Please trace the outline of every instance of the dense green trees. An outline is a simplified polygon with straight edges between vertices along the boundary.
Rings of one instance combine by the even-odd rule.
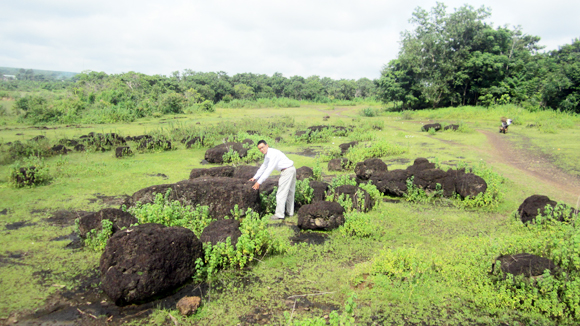
[[[105,123],[121,121],[131,121],[143,116],[199,111],[214,111],[213,104],[220,101],[228,102],[235,99],[244,100],[282,97],[300,100],[327,102],[334,100],[349,100],[359,97],[372,97],[376,95],[376,87],[373,82],[365,78],[358,80],[336,80],[314,76],[306,78],[299,76],[285,77],[278,72],[271,76],[248,73],[236,74],[231,77],[224,72],[198,72],[186,70],[181,73],[176,71],[169,76],[149,75],[133,72],[109,75],[103,72],[86,71],[77,75],[69,82],[61,82],[67,89],[56,92],[40,92],[20,98],[15,107],[21,114],[20,119],[34,123],[71,123],[78,122]],[[0,90],[30,90],[31,83],[39,83],[31,80],[0,81]],[[52,85],[58,82],[52,81],[44,84]]]
[[[578,79],[578,39],[572,44],[547,54],[539,53],[539,37],[522,34],[520,28],[492,27],[483,21],[491,16],[489,9],[483,7],[478,9],[466,5],[449,14],[443,4],[439,3],[429,11],[417,7],[410,20],[416,29],[402,33],[402,45],[398,58],[385,65],[378,83],[382,100],[399,102],[403,109],[433,108],[462,105],[483,105],[513,103],[567,110],[579,112]]]

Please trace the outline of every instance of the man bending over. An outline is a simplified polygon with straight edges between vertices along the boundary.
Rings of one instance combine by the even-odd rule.
[[[257,145],[261,153],[265,155],[264,161],[254,177],[248,181],[255,182],[252,188],[258,190],[260,186],[269,176],[273,170],[281,171],[276,198],[276,209],[275,214],[270,218],[273,220],[285,219],[285,211],[289,217],[294,216],[294,204],[296,180],[296,170],[291,160],[286,157],[281,151],[273,148],[269,148],[268,144],[264,140],[260,140]]]

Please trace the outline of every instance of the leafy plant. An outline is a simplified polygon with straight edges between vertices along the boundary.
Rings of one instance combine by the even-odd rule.
[[[268,215],[271,214],[275,213],[276,206],[277,204],[276,199],[277,187],[274,187],[272,192],[270,194],[266,195],[265,193],[261,192],[260,193],[260,200],[262,211],[263,213]]]
[[[370,237],[376,231],[376,227],[372,225],[372,220],[370,216],[366,213],[359,212],[355,211],[352,211],[345,214],[345,223],[340,229],[340,233],[346,236],[352,236],[362,238],[366,237]]]
[[[94,229],[90,231],[87,235],[86,239],[84,241],[85,246],[89,248],[94,251],[102,251],[106,246],[108,240],[111,236],[113,232],[112,233],[113,226],[113,222],[107,219],[101,220],[102,226],[101,230]]]
[[[211,278],[220,268],[242,268],[251,262],[255,260],[257,256],[264,256],[269,253],[273,254],[278,253],[283,253],[289,248],[289,243],[273,237],[268,228],[268,218],[261,218],[258,213],[249,209],[246,211],[245,218],[241,221],[240,228],[241,234],[236,245],[232,245],[231,238],[228,237],[225,242],[220,242],[215,245],[211,245],[211,243],[204,243],[204,258],[199,258],[196,262],[198,273],[197,278],[204,277]]]
[[[43,158],[31,156],[21,161],[15,161],[10,167],[9,183],[11,187],[17,188],[24,187],[32,187],[47,184],[52,178],[49,172],[49,169]]]
[[[369,107],[368,107],[360,110],[359,113],[361,116],[368,117],[374,117],[379,115],[379,111],[377,109]]]
[[[310,185],[310,180],[311,179],[307,178],[303,180],[297,180],[296,182],[295,201],[301,205],[305,205],[310,204],[313,198],[314,192],[313,188]]]
[[[364,144],[359,144],[349,149],[345,156],[352,164],[363,161],[370,158],[375,158],[387,156],[391,155],[395,155],[402,154],[408,150],[398,145],[393,144],[384,140],[371,143],[369,147]]]
[[[170,201],[171,188],[164,195],[159,193],[155,194],[155,198],[153,203],[144,204],[137,202],[135,206],[126,210],[138,219],[138,224],[153,223],[162,224],[168,226],[178,226],[185,227],[192,230],[196,236],[200,236],[204,228],[214,220],[209,215],[209,207],[197,205],[194,209],[190,206],[184,206],[178,201]]]

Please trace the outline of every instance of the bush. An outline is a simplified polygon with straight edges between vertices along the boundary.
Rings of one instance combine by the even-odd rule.
[[[374,142],[369,146],[364,145],[366,144],[359,144],[349,149],[345,156],[351,163],[351,165],[355,165],[357,162],[361,162],[367,159],[372,158],[378,158],[391,155],[396,155],[404,153],[408,150],[398,145],[393,144],[383,140]]]
[[[296,183],[295,200],[298,204],[302,206],[305,205],[310,204],[313,198],[313,189],[310,185],[310,180],[311,179],[307,178],[303,180],[297,180]]]
[[[260,192],[260,201],[263,214],[268,215],[274,214],[275,212],[276,206],[277,204],[276,199],[277,187],[274,187],[272,192],[268,195],[264,193]]]
[[[379,110],[374,108],[367,107],[360,110],[359,113],[361,116],[368,117],[374,117],[379,115]]]
[[[10,166],[9,184],[14,188],[27,187],[32,187],[47,184],[52,178],[49,172],[49,169],[43,158],[31,156],[21,161],[17,161]]]
[[[225,242],[221,242],[214,245],[210,243],[204,243],[204,258],[199,258],[196,262],[198,273],[198,277],[205,276],[210,279],[220,268],[243,268],[248,264],[254,260],[256,256],[264,256],[269,253],[284,253],[289,247],[289,242],[275,239],[268,229],[268,218],[260,218],[259,214],[249,209],[245,215],[246,217],[241,221],[240,230],[242,234],[239,238],[235,248],[231,243],[231,239],[228,237]]]
[[[85,240],[84,241],[84,245],[90,249],[94,251],[103,251],[105,248],[108,240],[112,234],[113,224],[110,220],[104,219],[102,221],[102,229],[97,231],[97,229],[90,230]]]
[[[209,217],[209,207],[197,205],[194,209],[190,206],[184,206],[178,201],[170,202],[169,197],[172,189],[168,189],[165,195],[157,193],[153,203],[141,204],[139,201],[135,206],[125,210],[137,218],[139,224],[152,223],[162,224],[168,226],[179,226],[187,228],[193,231],[196,236],[200,237],[202,230],[214,220]]]
[[[340,233],[346,236],[352,236],[362,238],[366,237],[370,237],[374,232],[376,228],[372,223],[372,219],[368,214],[356,211],[352,211],[345,214],[345,223],[340,229]]]

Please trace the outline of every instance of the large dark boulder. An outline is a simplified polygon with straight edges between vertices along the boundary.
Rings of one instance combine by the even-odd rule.
[[[342,196],[343,199],[349,198],[353,204],[353,208],[359,211],[367,212],[373,207],[374,203],[367,191],[357,186],[351,185],[342,185],[334,189],[334,201],[338,201],[338,199]]]
[[[303,180],[309,178],[313,178],[314,174],[312,168],[305,166],[303,166],[297,169],[296,170],[296,179],[299,180]]]
[[[201,242],[209,242],[213,245],[215,245],[219,242],[225,242],[228,237],[231,239],[231,244],[235,246],[237,243],[238,239],[241,235],[241,231],[239,230],[240,224],[240,220],[228,219],[224,219],[222,220],[214,221],[210,223],[207,227],[205,227],[200,237]]]
[[[457,131],[459,129],[459,125],[457,124],[451,124],[444,127],[444,130],[448,130]]]
[[[342,171],[347,168],[350,163],[350,161],[346,158],[337,158],[330,160],[328,163],[328,170],[331,171]]]
[[[344,143],[339,145],[340,150],[341,148],[341,153],[342,155],[346,154],[346,153],[350,148],[355,146],[358,145],[358,141],[352,141],[354,142]]]
[[[137,303],[162,294],[172,290],[191,279],[195,272],[195,261],[204,256],[203,247],[201,242],[190,229],[179,227],[168,227],[158,224],[149,223],[130,228],[116,233],[109,239],[100,260],[101,288],[117,305],[123,305],[131,303]]]
[[[406,182],[409,175],[407,171],[400,169],[389,171],[380,171],[372,174],[371,178],[369,179],[377,188],[380,192],[386,195],[400,197],[404,196],[407,191],[407,186]]]
[[[520,219],[523,223],[532,222],[534,221],[536,217],[540,214],[544,215],[546,206],[550,206],[552,208],[556,208],[557,202],[549,199],[549,197],[541,195],[532,195],[524,200],[522,204],[519,207],[517,211],[520,217]]]
[[[550,270],[551,275],[557,274],[559,270],[558,266],[548,259],[535,255],[527,253],[521,253],[512,255],[511,254],[499,256],[496,260],[500,262],[502,272],[514,275],[523,275],[526,277],[534,277],[543,275],[546,270]]]
[[[52,153],[57,154],[67,154],[70,150],[65,147],[66,146],[60,145],[56,145],[52,147],[51,146],[50,150]]]
[[[85,146],[82,144],[76,144],[78,145],[74,146],[74,150],[77,151],[85,151]]]
[[[355,172],[358,181],[365,181],[370,179],[371,175],[375,172],[384,171],[388,171],[388,166],[381,160],[377,158],[366,159],[364,162],[359,162],[356,164],[354,172]]]
[[[79,235],[81,238],[85,239],[90,231],[94,229],[100,231],[102,227],[102,220],[110,220],[113,224],[113,234],[117,232],[123,228],[127,228],[134,224],[138,223],[138,220],[130,214],[120,209],[110,208],[106,208],[94,213],[88,214],[80,218],[78,223]]]
[[[182,139],[182,143],[185,143],[187,149],[188,149],[198,144],[203,145],[205,140],[205,137],[201,136],[195,136],[197,137],[189,138],[184,138]]]
[[[487,189],[487,184],[483,178],[472,173],[465,173],[457,176],[455,187],[455,191],[463,198],[468,197],[472,198],[476,196],[480,193],[484,193]]]
[[[115,151],[115,156],[118,158],[131,155],[132,153],[129,146],[120,146],[122,147],[117,147]]]
[[[205,159],[210,163],[223,163],[223,155],[228,152],[232,149],[237,152],[240,158],[246,157],[248,150],[244,147],[242,143],[232,142],[228,142],[216,146],[207,150],[205,154]]]
[[[310,181],[309,184],[312,189],[313,187],[313,194],[312,203],[318,201],[324,201],[326,198],[326,194],[328,190],[330,185],[328,183],[319,181]]]
[[[411,166],[407,167],[407,170],[409,174],[409,176],[414,176],[417,172],[428,169],[432,169],[436,168],[435,163],[429,163],[429,161],[425,158],[417,158]]]
[[[201,168],[193,169],[190,173],[189,179],[195,179],[203,176],[210,177],[232,177],[234,173],[235,168],[232,166],[221,166],[212,168],[205,169]]]
[[[427,124],[423,125],[421,130],[424,131],[429,131],[431,129],[435,129],[433,130],[437,131],[441,130],[442,127],[440,123],[435,123],[433,124]]]
[[[260,167],[247,165],[242,165],[240,166],[236,166],[233,173],[232,177],[247,180],[251,179],[256,174]]]
[[[13,171],[13,179],[18,186],[29,186],[33,185],[37,183],[36,173],[36,169],[37,170],[35,166],[30,166],[28,167],[22,167],[18,169],[18,172],[14,173]]]
[[[246,180],[233,178],[221,177],[211,177],[203,176],[190,180],[186,180],[173,184],[158,185],[139,190],[126,200],[125,204],[129,207],[134,205],[138,200],[142,203],[152,203],[155,197],[155,193],[160,193],[165,194],[168,189],[172,189],[168,200],[174,201],[175,199],[184,205],[190,205],[194,208],[196,205],[209,206],[209,215],[215,219],[222,219],[226,216],[231,216],[231,212],[236,204],[243,213],[250,207],[253,211],[260,212],[260,201],[259,192],[252,189],[253,183]]]
[[[418,187],[425,190],[429,191],[433,191],[437,189],[437,184],[439,184],[440,189],[443,189],[443,185],[445,180],[447,176],[447,173],[440,169],[435,168],[429,169],[421,170],[415,173],[414,176],[413,184]]]
[[[147,138],[140,141],[138,148],[140,150],[150,150],[157,149],[170,150],[172,149],[172,145],[170,141],[159,139],[151,139]]]
[[[297,224],[300,229],[321,230],[330,230],[335,229],[344,224],[345,221],[344,216],[345,210],[341,205],[335,202],[319,201],[301,207],[298,211],[298,222]]]

